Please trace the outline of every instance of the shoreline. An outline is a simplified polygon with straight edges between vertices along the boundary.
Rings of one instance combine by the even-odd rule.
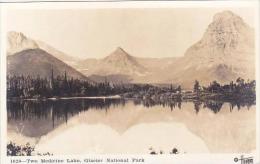
[[[50,100],[67,100],[82,99],[119,99],[123,98],[119,95],[114,95],[112,96],[84,96],[76,97],[78,96],[74,97],[58,97],[42,98],[9,98],[6,100],[19,100],[34,101]]]

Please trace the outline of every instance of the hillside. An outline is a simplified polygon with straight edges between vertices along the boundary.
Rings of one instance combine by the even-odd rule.
[[[66,70],[68,77],[78,78],[80,79],[89,80],[85,76],[60,60],[43,50],[39,49],[28,49],[7,57],[7,74],[10,75],[28,75],[33,76],[50,77],[51,75],[51,70],[52,68],[55,76],[59,75],[63,75]]]

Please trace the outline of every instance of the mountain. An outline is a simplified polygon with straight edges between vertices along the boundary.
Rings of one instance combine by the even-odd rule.
[[[10,56],[7,56],[7,74],[10,75],[25,75],[36,76],[40,75],[42,77],[50,77],[51,75],[51,69],[53,69],[54,75],[54,76],[59,75],[63,75],[66,70],[68,77],[71,77],[86,80],[90,80],[70,66],[58,59],[53,56],[45,51],[41,49],[28,49],[16,53]]]
[[[118,47],[117,49],[108,56],[104,58],[101,62],[102,62],[102,67],[104,68],[99,69],[99,72],[105,74],[122,74],[131,75],[144,76],[147,72],[146,68],[137,62],[135,58],[122,49],[123,48]]]
[[[199,80],[202,85],[206,85],[215,80],[221,83],[228,83],[235,80],[239,77],[246,79],[255,79],[255,73],[254,30],[245,23],[241,17],[230,11],[224,11],[214,15],[212,22],[208,26],[205,32],[200,40],[189,48],[188,48],[183,57],[175,58],[164,58],[160,59],[152,58],[142,58],[131,56],[120,47],[108,56],[102,59],[88,59],[78,64],[79,68],[84,74],[93,76],[97,79],[108,79],[107,75],[121,75],[113,77],[122,80],[122,76],[126,76],[129,78],[125,81],[137,83],[169,83],[183,86],[185,88],[192,88],[195,80]]]
[[[79,60],[80,62],[80,59],[73,56],[70,56],[66,54],[65,53],[60,51],[53,47],[41,41],[36,41],[40,49],[42,49],[50,54],[51,54],[65,63],[71,66],[75,66],[75,65]]]
[[[224,11],[216,14],[200,40],[187,49],[183,57],[175,58],[143,58],[132,56],[123,49],[119,47],[106,57],[101,59],[96,59],[76,60],[72,59],[67,55],[44,43],[34,41],[26,37],[20,33],[10,33],[9,46],[8,54],[24,52],[23,51],[27,49],[33,49],[39,52],[38,48],[43,49],[45,53],[50,54],[72,66],[88,77],[89,76],[97,81],[109,81],[119,83],[126,83],[130,82],[135,83],[169,83],[183,86],[185,88],[192,88],[195,80],[198,80],[202,85],[206,85],[215,80],[221,83],[228,83],[235,80],[239,77],[246,79],[255,79],[255,63],[254,30],[245,23],[242,18],[230,11]],[[35,61],[40,61],[40,58]]]
[[[254,30],[245,23],[242,18],[230,11],[223,11],[215,15],[212,22],[209,25],[201,40],[196,43],[189,48],[184,55],[184,56],[172,63],[169,67],[164,70],[165,77],[162,77],[160,82],[176,83],[188,87],[192,87],[195,80],[199,80],[204,86],[215,80],[222,83],[226,83],[241,77],[245,79],[255,79],[255,73]]]
[[[120,47],[119,47],[109,55],[102,59],[88,59],[83,61],[78,65],[78,69],[82,71],[85,75],[90,75],[109,76],[113,75],[134,76],[145,76],[148,72],[148,71],[144,66],[139,63],[138,62],[136,58],[130,55],[124,50]]]
[[[157,72],[162,69],[173,63],[176,58],[144,58],[132,56],[123,49],[121,47],[117,47],[113,52],[104,58],[100,59],[87,59],[78,63],[75,67],[83,73],[91,78],[96,81],[102,81],[106,80],[115,83],[127,83],[131,82],[133,83],[139,81],[138,79],[143,79],[148,76]],[[149,83],[149,80],[144,82]]]
[[[64,62],[72,66],[76,64],[80,59],[70,56],[64,53],[45,43],[41,41],[37,41],[27,37],[22,33],[21,32],[10,31],[7,35],[8,42],[7,51],[7,55],[9,56],[21,51],[31,49],[35,49],[39,48],[45,51]]]
[[[20,33],[12,31],[7,34],[8,45],[7,43],[7,55],[11,55],[24,50],[29,49],[34,49],[39,48],[39,47],[35,41],[31,39],[26,37],[23,33]]]

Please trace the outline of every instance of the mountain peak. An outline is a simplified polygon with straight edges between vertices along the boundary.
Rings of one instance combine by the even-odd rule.
[[[102,75],[115,74],[133,75],[137,75],[140,76],[145,74],[146,73],[146,69],[141,65],[138,62],[135,57],[128,54],[123,48],[119,47],[117,47],[111,54],[101,60],[100,63],[102,63],[102,68],[98,69],[99,70],[95,71]]]
[[[106,60],[123,60],[130,59],[131,57],[123,48],[119,47],[117,47],[111,54],[104,58]]]
[[[127,56],[129,55],[123,48],[119,47],[118,46],[114,52],[114,54],[118,55],[122,55]]]
[[[121,51],[126,52],[122,49],[124,48],[121,48],[120,46],[116,48],[116,51]]]
[[[248,47],[250,49],[253,44],[253,30],[245,23],[241,17],[237,15],[230,11],[221,11],[223,12],[216,13],[212,21],[209,25],[201,40],[193,46],[193,50],[195,51],[199,50],[203,51],[207,51],[207,53],[200,52],[195,54],[205,57],[210,55],[212,57],[214,56],[223,57],[226,55],[230,56],[232,54],[238,54],[234,51],[247,51]],[[192,53],[187,53],[190,54]]]
[[[19,32],[11,31],[7,34],[8,39],[8,43],[7,54],[10,55],[11,55],[18,52],[28,49],[34,49],[38,48],[38,46],[36,42],[31,39],[26,37],[23,33]]]
[[[245,23],[241,17],[237,15],[230,11],[224,11],[215,14],[213,21],[209,25],[207,29],[201,39],[187,50],[183,59],[179,61],[181,63],[175,63],[174,68],[178,67],[179,64],[180,69],[176,71],[173,81],[177,81],[178,79],[182,79],[180,83],[188,83],[189,80],[191,80],[190,84],[195,80],[190,78],[190,75],[195,75],[197,71],[199,73],[196,78],[200,80],[200,82],[205,84],[209,82],[214,79],[223,82],[227,82],[233,80],[238,77],[242,77],[245,79],[254,79],[254,54],[255,56],[254,47],[254,30],[250,26]],[[187,75],[187,78],[183,78],[184,75]],[[185,69],[181,68],[185,64]]]
[[[221,21],[225,20],[224,21],[232,19],[238,19],[242,20],[239,16],[235,14],[231,11],[227,10],[220,12],[214,15],[213,20],[214,21]]]
[[[26,37],[22,32],[10,31],[8,33],[8,37],[12,37],[16,38],[25,39]]]

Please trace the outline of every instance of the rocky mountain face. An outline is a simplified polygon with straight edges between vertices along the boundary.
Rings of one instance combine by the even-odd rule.
[[[69,65],[73,66],[80,60],[76,58],[68,55],[43,42],[41,41],[37,41],[30,38],[29,38],[22,33],[20,32],[10,31],[12,32],[8,32],[7,37],[8,41],[7,48],[7,55],[9,56],[21,51],[31,49],[35,49],[39,48],[45,51],[62,61]]]
[[[39,48],[39,47],[35,41],[31,39],[26,37],[23,33],[20,33],[12,31],[7,34],[7,41],[8,39],[7,46],[7,55],[11,55],[24,50],[29,49],[34,49]]]
[[[242,18],[229,11],[224,11],[215,15],[212,22],[208,27],[201,40],[190,47],[182,58],[178,59],[165,70],[167,77],[162,78],[162,82],[166,82],[182,84],[187,87],[192,85],[196,79],[200,81],[204,85],[216,80],[222,83],[229,82],[239,77],[247,79],[255,79],[255,67],[254,36],[254,30],[246,24],[242,19]]]
[[[38,75],[42,77],[50,77],[52,69],[53,69],[54,76],[56,76],[60,75],[60,76],[64,75],[65,71],[67,72],[68,77],[81,79],[83,80],[87,80],[91,81],[82,74],[63,62],[45,51],[41,49],[28,49],[16,53],[10,56],[7,56],[7,74],[10,75],[18,75],[16,76],[22,75],[26,76],[28,75],[32,76],[37,77]]]

